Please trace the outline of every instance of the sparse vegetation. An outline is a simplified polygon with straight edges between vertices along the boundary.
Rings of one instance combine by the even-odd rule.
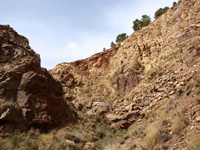
[[[115,46],[116,44],[112,41],[110,45],[111,48]]]
[[[125,40],[128,36],[126,33],[120,33],[122,34],[118,34],[118,37],[117,35],[115,42],[117,43],[115,43],[112,41],[110,45],[111,49],[113,47],[117,44]]]
[[[119,34],[116,38],[116,43],[119,43],[125,40],[128,36],[126,33],[123,33]]]
[[[200,94],[200,87],[196,87],[195,92],[195,94]]]
[[[155,20],[156,19],[162,15],[162,14],[166,13],[166,11],[170,8],[168,7],[163,7],[165,8],[161,8],[156,11],[154,15]]]
[[[179,0],[177,4],[177,2],[173,2],[173,4],[172,8],[178,4],[182,2],[182,0]]]
[[[172,130],[174,134],[180,134],[183,129],[189,124],[188,120],[185,115],[186,109],[185,107],[181,109],[182,110],[177,113],[177,117],[176,117],[172,126]]]
[[[140,138],[145,136],[144,130],[146,126],[146,123],[144,121],[140,121],[142,122],[139,122],[135,124],[134,124],[131,126],[130,126],[126,135],[126,136],[131,137],[129,136],[136,137],[140,137]]]
[[[145,26],[149,25],[151,23],[151,19],[150,16],[146,15],[143,15],[141,19],[142,20],[137,19],[136,18],[134,22],[133,20],[133,26],[132,27],[134,31],[136,31],[140,29]]]
[[[157,122],[154,122],[148,125],[145,132],[146,134],[145,138],[141,141],[140,145],[141,145],[142,150],[152,150],[159,149],[159,145],[161,138],[160,136],[161,128],[162,127],[160,122],[156,121]]]
[[[194,84],[193,82],[194,92],[196,94],[200,94],[200,81],[199,76],[195,77],[194,78]]]
[[[179,88],[176,92],[176,94],[179,98],[184,92],[184,89],[183,88]]]
[[[172,7],[176,6],[177,4],[177,2],[173,2],[173,6]]]
[[[183,0],[179,0],[178,3],[181,3],[182,1]]]
[[[41,133],[37,130],[31,130],[26,133],[22,133],[18,130],[5,139],[0,139],[0,149],[3,150],[59,150],[72,150],[70,149],[80,150],[84,149],[86,143],[89,142],[94,144],[93,150],[101,150],[107,148],[117,148],[120,144],[120,143],[123,138],[122,136],[124,132],[120,130],[117,132],[109,128],[110,122],[105,117],[98,115],[88,115],[82,112],[78,115],[81,122],[75,125],[71,125],[68,127],[58,130],[54,130],[48,133]]]

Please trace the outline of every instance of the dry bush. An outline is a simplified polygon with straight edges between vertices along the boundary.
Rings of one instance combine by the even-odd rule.
[[[180,134],[183,129],[189,124],[189,122],[185,115],[185,113],[186,109],[184,108],[183,107],[179,113],[178,111],[178,115],[175,119],[172,126],[172,132],[175,134]]]
[[[140,121],[142,122],[139,122],[130,126],[126,135],[126,136],[131,137],[129,136],[134,137],[144,137],[145,133],[144,134],[144,130],[146,126],[146,125],[144,121]]]
[[[119,149],[119,148],[121,144],[119,142],[115,141],[110,141],[112,142],[109,142],[104,145],[103,146],[103,150],[115,150]]]
[[[38,150],[39,147],[38,142],[38,138],[35,134],[34,138],[32,134],[30,137],[30,135],[23,133],[19,132],[21,131],[16,130],[15,132],[10,135],[10,137],[6,138],[0,148],[2,150]]]
[[[162,125],[161,122],[157,121],[156,121],[152,123],[147,126],[145,133],[146,133],[146,137],[141,141],[140,145],[142,149],[143,150],[154,150],[159,149],[159,144],[161,139],[160,134],[161,129]]]

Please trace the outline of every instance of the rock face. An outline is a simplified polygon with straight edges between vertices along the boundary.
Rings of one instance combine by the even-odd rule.
[[[30,48],[28,40],[25,37],[21,36],[11,28],[8,26],[2,26],[1,24],[0,29],[0,131],[5,131],[17,129],[26,130],[32,128],[38,128],[43,131],[46,131],[54,127],[58,127],[63,125],[70,120],[75,121],[76,117],[75,113],[71,111],[69,107],[62,97],[62,88],[61,84],[53,79],[46,69],[40,67],[40,57]]]
[[[200,59],[198,59],[200,55],[200,34],[199,36],[200,28],[200,24],[199,26],[200,21],[200,19],[198,23],[197,21],[196,24],[193,24],[188,27],[179,38],[179,41],[182,48],[183,54],[183,58],[186,64],[190,66],[196,63]]]
[[[132,88],[136,86],[139,83],[140,79],[139,74],[140,74],[142,70],[142,66],[136,61],[134,61],[122,66],[121,68],[116,71],[112,78],[111,83],[114,89],[118,91],[123,94],[130,92]]]
[[[112,62],[111,63],[111,58],[115,55],[118,50],[120,46],[120,44],[119,44],[114,47],[104,52],[100,53],[98,53],[88,58],[83,60],[79,60],[71,63],[70,65],[74,66],[81,69],[81,70],[88,71],[95,73],[100,75],[105,73],[105,72],[109,71],[109,66]]]
[[[104,52],[96,54],[86,59],[77,61],[70,63],[65,63],[57,65],[51,72],[54,78],[61,82],[63,79],[56,77],[62,74],[58,72],[64,72],[66,67],[60,67],[63,66],[74,68],[69,72],[72,79],[81,80],[81,78],[85,78],[86,80],[82,82],[86,86],[89,82],[93,84],[89,89],[95,89],[94,85],[99,87],[98,83],[102,83],[112,90],[106,92],[113,96],[114,90],[121,94],[126,95],[140,83],[142,77],[141,73],[147,73],[168,63],[173,63],[175,60],[183,63],[189,65],[194,65],[199,59],[199,6],[199,1],[195,0],[189,1],[190,0],[185,0],[179,5],[175,6],[157,19],[154,22],[129,36],[126,40],[112,48]],[[84,99],[83,97],[84,93],[81,93],[81,89],[89,88],[85,86],[85,87],[78,87],[71,93],[78,99]],[[81,77],[72,71],[78,69],[86,74]],[[144,70],[137,70],[137,66],[141,66]],[[149,78],[151,80],[155,74],[152,72]],[[133,66],[136,61],[141,65]],[[102,100],[100,96],[97,98]]]

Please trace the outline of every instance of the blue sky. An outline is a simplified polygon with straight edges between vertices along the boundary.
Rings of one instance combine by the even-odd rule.
[[[30,45],[41,57],[42,66],[48,69],[55,67],[58,63],[75,61],[76,60],[86,58],[94,54],[102,51],[104,47],[109,49],[111,41],[115,41],[116,36],[121,33],[126,33],[129,35],[133,34],[132,25],[133,20],[140,19],[143,14],[150,15],[153,21],[154,14],[157,9],[167,6],[171,7],[173,2],[178,0],[2,0],[0,7],[0,24],[8,24],[16,30],[19,34],[23,35],[29,39]]]

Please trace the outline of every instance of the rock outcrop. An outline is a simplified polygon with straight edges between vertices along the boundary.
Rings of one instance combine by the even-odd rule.
[[[70,108],[67,103],[63,100],[62,95],[62,88],[61,84],[57,81],[53,79],[46,69],[40,67],[40,57],[30,48],[28,40],[24,37],[20,35],[16,32],[10,27],[1,25],[0,28],[0,131],[11,131],[15,129],[27,130],[31,128],[38,128],[43,131],[47,131],[52,128],[56,127],[60,127],[66,124],[66,122],[72,121],[76,121],[76,115]]]
[[[141,79],[140,79],[139,75],[143,70],[142,66],[141,65],[138,61],[134,61],[124,65],[116,71],[111,80],[111,83],[114,89],[118,91],[123,94],[129,93],[133,87],[134,87],[139,83]]]

